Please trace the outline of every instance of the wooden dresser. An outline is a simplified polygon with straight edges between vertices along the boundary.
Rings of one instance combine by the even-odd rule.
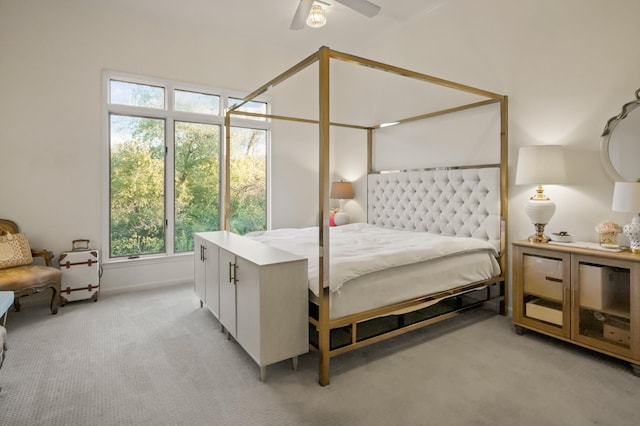
[[[513,243],[513,319],[518,335],[527,329],[542,333],[630,362],[634,374],[640,376],[640,255],[624,252],[616,252],[593,249],[579,243],[570,245],[535,243],[520,241]]]

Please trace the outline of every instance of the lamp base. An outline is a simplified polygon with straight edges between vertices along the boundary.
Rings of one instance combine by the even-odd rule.
[[[623,232],[625,236],[629,239],[630,243],[630,248],[631,252],[636,254],[640,254],[640,217],[635,215],[631,222],[623,227]]]
[[[536,229],[536,233],[528,238],[529,242],[540,243],[548,243],[551,239],[545,235],[544,234],[544,229],[546,224],[534,224],[534,225]]]
[[[348,224],[350,220],[349,214],[345,212],[340,210],[340,211],[336,212],[334,216],[334,223],[338,226]]]
[[[549,222],[555,211],[556,207],[554,202],[542,194],[540,189],[537,195],[528,200],[525,206],[525,210],[529,218],[535,227],[535,234],[528,238],[530,242],[544,243],[548,243],[550,239],[544,235],[544,231],[545,225]]]

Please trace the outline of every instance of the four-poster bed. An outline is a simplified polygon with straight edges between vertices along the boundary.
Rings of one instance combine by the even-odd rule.
[[[506,302],[506,279],[507,157],[507,97],[490,92],[321,47],[318,51],[256,90],[227,112],[225,119],[226,133],[226,154],[230,146],[230,124],[232,115],[264,117],[273,120],[287,120],[317,125],[319,137],[319,161],[318,214],[321,226],[308,230],[317,242],[315,254],[307,257],[315,269],[309,304],[309,338],[311,348],[319,351],[319,381],[322,386],[329,384],[329,362],[331,357],[453,316],[469,308],[491,300],[499,303],[499,312],[504,315]],[[396,120],[394,124],[408,123],[498,103],[500,109],[499,164],[448,167],[431,170],[378,173],[373,168],[374,135],[384,124],[367,126],[330,122],[330,60],[339,60],[481,97],[478,101]],[[331,277],[339,268],[331,264],[332,239],[350,229],[364,228],[366,224],[355,224],[329,231],[330,129],[333,125],[366,131],[368,180],[367,199],[367,222],[379,228],[426,234],[442,234],[445,240],[485,241],[483,248],[464,248],[448,257],[439,255],[407,264],[393,265],[352,279],[357,284],[342,285],[339,291],[331,288]],[[241,111],[241,106],[317,62],[318,68],[318,120]],[[373,295],[368,285],[382,285],[403,276],[402,282],[418,283],[413,287],[390,295],[388,288],[376,297],[362,298],[361,290]],[[226,166],[223,181],[223,222],[225,231],[230,227],[230,199],[229,156],[225,155]],[[251,238],[277,246],[269,232]],[[349,292],[365,304],[341,303],[338,299],[349,299]],[[438,276],[445,285],[423,287]],[[461,268],[478,263],[479,270]],[[452,271],[457,271],[462,276],[453,276]]]

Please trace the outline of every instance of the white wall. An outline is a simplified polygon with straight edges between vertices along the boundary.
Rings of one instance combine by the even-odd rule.
[[[560,144],[566,146],[569,172],[569,184],[562,186],[548,186],[545,191],[557,202],[557,212],[546,229],[550,231],[569,230],[578,240],[596,241],[594,226],[604,219],[612,219],[620,223],[628,223],[631,216],[610,211],[613,186],[600,165],[599,152],[600,136],[607,120],[618,113],[622,104],[633,99],[635,90],[640,86],[640,57],[632,46],[632,41],[640,39],[640,27],[636,22],[640,12],[640,2],[633,0],[618,0],[603,2],[598,0],[528,1],[500,0],[452,0],[416,19],[379,45],[367,49],[367,55],[378,60],[509,96],[509,192],[510,198],[509,227],[510,239],[524,239],[534,232],[523,210],[524,201],[533,193],[533,187],[513,185],[517,152],[520,146],[539,144]]]
[[[312,52],[298,54],[231,43],[201,28],[189,33],[158,27],[151,20],[111,15],[106,5],[97,13],[75,0],[0,1],[0,144],[0,216],[17,220],[30,237],[32,244],[58,252],[69,249],[73,238],[89,238],[96,247],[101,245],[101,225],[104,221],[101,174],[101,71],[105,68],[239,90],[252,90]],[[599,136],[607,119],[618,113],[640,85],[640,58],[632,44],[640,38],[640,3],[635,0],[538,0],[451,0],[402,26],[386,39],[352,53],[509,96],[510,179],[509,239],[525,239],[533,230],[521,207],[534,188],[514,186],[515,161],[519,146],[548,143],[565,145],[568,150],[570,181],[566,186],[548,186],[546,190],[559,207],[547,230],[569,230],[577,239],[595,241],[594,224],[608,218],[625,224],[631,217],[610,211],[613,184],[605,175],[599,163]],[[300,130],[282,130],[272,155],[273,226],[304,225],[316,219],[307,207],[315,209],[317,184],[310,168],[316,166],[317,151],[300,138]],[[135,263],[106,268],[102,283],[105,289],[191,279],[191,257],[174,261],[148,265]],[[361,160],[333,153],[333,178],[357,179],[356,193],[364,189],[360,175],[350,176],[351,170],[362,166]],[[299,96],[301,84],[295,84],[274,99],[275,106],[279,96]],[[314,101],[302,106],[302,112],[314,111]],[[358,204],[347,207],[357,215],[362,213]],[[358,152],[358,145],[347,145],[346,152]],[[293,187],[298,196],[292,197],[287,190]]]
[[[291,64],[301,59],[296,55],[222,41],[221,34],[210,33],[210,28],[195,28],[192,34],[158,26],[152,16],[112,15],[106,2],[100,6],[93,2],[62,0],[36,0],[18,1],[0,0],[0,174],[0,217],[15,220],[28,235],[32,246],[46,248],[57,254],[71,248],[72,239],[88,238],[95,249],[102,246],[102,224],[105,219],[103,189],[102,127],[102,69],[108,69],[242,91],[251,91],[284,69],[283,64]],[[102,290],[191,280],[193,273],[193,256],[183,256],[170,260],[137,261],[106,265],[102,281]],[[281,143],[273,152],[272,168],[282,169],[293,162],[286,154],[287,146]]]

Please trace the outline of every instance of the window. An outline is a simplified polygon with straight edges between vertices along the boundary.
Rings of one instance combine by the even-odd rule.
[[[122,81],[112,80],[110,86],[110,104],[128,105],[142,107],[164,109],[165,91],[163,87],[152,86],[148,85],[132,83]]]
[[[219,230],[221,206],[222,144],[224,140],[224,112],[227,107],[240,101],[240,97],[231,97],[223,91],[107,72],[105,78],[108,151],[108,248],[109,258],[136,258],[149,255],[171,254],[193,251],[193,232]],[[240,233],[267,229],[267,173],[266,164],[270,123],[263,117],[232,117],[230,158],[231,166],[231,230]],[[242,106],[241,110],[266,114],[269,106],[266,102],[254,101]]]
[[[179,111],[199,113],[217,115],[219,115],[220,97],[215,95],[194,92],[181,90],[175,90],[175,110]]]
[[[231,231],[241,234],[257,230],[266,230],[266,174],[266,147],[267,131],[262,129],[231,127],[230,159],[231,164],[230,175],[230,225]]]
[[[175,252],[193,250],[193,232],[200,230],[220,230],[219,219],[220,146],[219,146],[221,126],[217,125],[177,121],[175,125],[175,158],[174,163],[175,177],[174,181],[175,205]]]
[[[267,103],[263,102],[253,101],[249,101],[236,110],[240,111],[254,113],[263,114],[267,114]],[[240,104],[243,100],[236,98],[230,98],[230,106]],[[267,120],[263,117],[255,117],[248,116],[246,118],[256,120],[263,121]]]
[[[165,213],[164,190],[165,120],[156,118],[127,116],[110,114],[110,227],[111,257],[116,256],[161,253],[165,251]]]

